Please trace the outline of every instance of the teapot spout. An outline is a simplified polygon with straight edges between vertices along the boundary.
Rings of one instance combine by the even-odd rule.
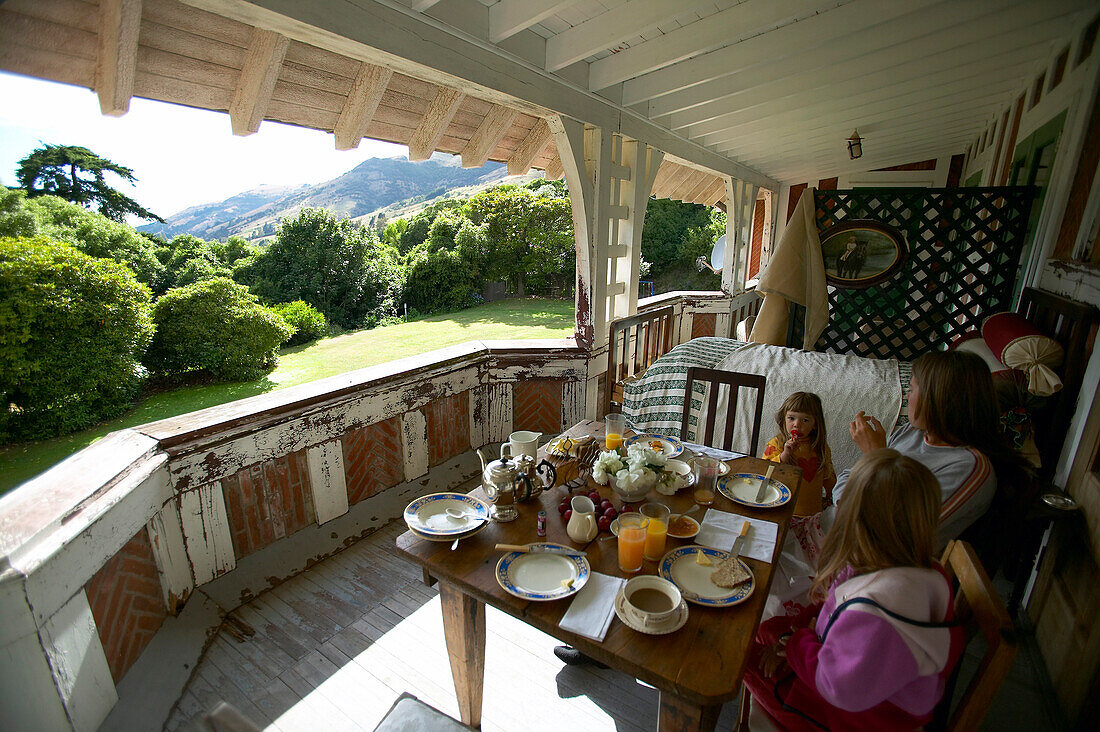
[[[479,458],[481,465],[482,472],[484,472],[486,468],[487,462],[486,464],[486,459],[480,448],[475,450],[475,451]]]

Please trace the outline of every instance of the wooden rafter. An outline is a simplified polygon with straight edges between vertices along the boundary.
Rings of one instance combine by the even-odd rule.
[[[717,175],[711,186],[704,191],[701,195],[696,198],[695,202],[710,206],[714,206],[717,201],[724,201],[725,193],[725,186],[724,177]]]
[[[551,132],[546,122],[540,118],[527,136],[508,160],[508,175],[523,175],[530,169],[532,163],[551,141]]]
[[[284,35],[255,27],[252,32],[250,41],[229,111],[233,133],[237,135],[248,135],[257,131],[271,99],[281,66],[290,42]]]
[[[137,51],[141,20],[142,0],[101,0],[100,4],[95,86],[103,115],[118,116],[127,113],[133,92],[137,63]]]
[[[691,174],[691,169],[674,163],[664,163],[671,166],[669,175],[662,181],[660,189],[654,188],[654,195],[660,198],[672,198],[671,193]]]
[[[564,168],[559,156],[554,155],[547,164],[545,170],[545,178],[548,180],[560,180],[564,175]]]
[[[575,3],[577,0],[509,0],[505,2],[499,2],[489,7],[489,37],[492,42],[497,43],[523,30],[544,20],[559,11]]]
[[[689,194],[697,188],[700,184],[701,180],[708,176],[693,169],[675,189],[669,197],[684,201],[690,201]]]
[[[463,168],[475,168],[483,166],[515,120],[518,115],[518,111],[502,106],[494,105],[474,134],[461,152],[462,164]]]
[[[335,147],[339,150],[347,150],[356,148],[367,130],[393,74],[392,70],[363,62],[360,67],[334,129]]]
[[[455,114],[465,98],[464,93],[445,87],[439,87],[412,136],[408,144],[410,161],[427,160],[435,150]]]
[[[706,190],[713,185],[713,176],[708,174],[699,174],[694,181],[694,185],[684,193],[683,200],[687,202],[696,202],[697,198]]]

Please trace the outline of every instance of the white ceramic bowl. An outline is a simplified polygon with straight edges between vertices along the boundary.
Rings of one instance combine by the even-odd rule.
[[[621,487],[616,479],[614,475],[609,475],[609,485],[615,493],[624,503],[634,503],[639,502],[645,499],[652,489],[650,486],[643,489],[626,490]]]

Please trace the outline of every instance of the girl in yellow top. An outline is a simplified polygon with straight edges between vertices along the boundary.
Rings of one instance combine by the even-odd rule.
[[[794,511],[795,516],[807,516],[820,512],[824,506],[832,505],[832,490],[837,480],[831,460],[831,452],[827,442],[826,429],[821,400],[815,393],[797,392],[788,396],[775,416],[780,432],[767,443],[763,456],[767,460],[800,467],[803,471],[802,484]]]

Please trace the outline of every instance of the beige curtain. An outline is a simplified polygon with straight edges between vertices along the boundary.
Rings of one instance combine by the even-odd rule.
[[[824,264],[815,219],[813,187],[803,191],[794,212],[761,277],[757,288],[765,297],[750,336],[750,341],[775,345],[786,345],[790,302],[806,307],[806,319],[802,349],[812,351],[829,318],[829,313]]]

